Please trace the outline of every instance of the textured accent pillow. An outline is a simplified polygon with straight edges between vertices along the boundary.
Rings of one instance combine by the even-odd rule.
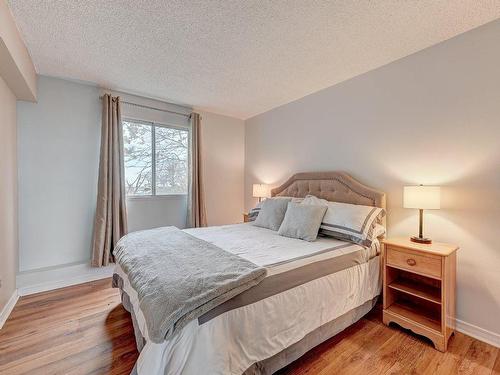
[[[257,203],[257,205],[249,211],[248,216],[248,222],[255,221],[261,209],[262,205],[264,201]],[[276,197],[273,199],[291,199],[292,202],[298,203],[302,202],[304,198],[286,197]]]
[[[323,235],[330,236],[341,240],[353,242],[361,245],[369,247],[374,239],[374,232],[375,224],[381,221],[385,213],[384,209],[376,207],[335,202],[331,202],[309,195],[301,203],[307,205],[323,205],[328,207],[321,224],[319,233]]]
[[[262,206],[258,215],[256,219],[252,224],[259,227],[267,228],[276,231],[278,230],[284,218],[287,208],[288,203],[291,201],[291,198],[268,198],[262,202]]]
[[[317,237],[321,223],[327,209],[327,207],[323,205],[306,205],[298,203],[289,202],[283,221],[277,233],[282,236],[306,240],[307,241],[314,241]]]

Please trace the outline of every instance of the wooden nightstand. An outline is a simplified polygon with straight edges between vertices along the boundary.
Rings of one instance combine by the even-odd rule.
[[[243,213],[243,222],[249,222],[249,217],[248,213]]]
[[[407,238],[383,239],[383,321],[387,326],[392,321],[403,327],[428,338],[433,342],[436,349],[443,352],[447,350],[448,340],[455,329],[455,295],[456,273],[456,257],[457,245],[441,243],[423,244],[414,243]]]

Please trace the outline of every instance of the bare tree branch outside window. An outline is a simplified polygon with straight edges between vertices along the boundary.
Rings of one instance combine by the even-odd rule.
[[[124,138],[124,154],[126,189],[128,195],[150,195],[187,194],[188,176],[188,158],[189,136],[188,130],[146,124],[130,121],[122,121]],[[153,152],[155,157],[155,164],[153,167]],[[153,131],[155,141],[153,146]]]

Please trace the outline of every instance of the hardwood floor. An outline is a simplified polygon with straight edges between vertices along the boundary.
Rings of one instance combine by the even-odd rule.
[[[0,374],[129,374],[138,356],[135,343],[130,315],[121,305],[118,290],[111,288],[110,278],[97,281],[20,298],[12,313],[0,332]]]
[[[130,316],[121,305],[118,290],[111,288],[111,281],[107,279],[21,298],[0,333],[0,374],[10,375],[21,374],[129,374],[138,356]],[[364,318],[338,335],[319,346],[286,368],[280,371],[279,375],[314,374],[491,374],[500,375],[500,350],[496,348],[459,333],[451,338],[447,353],[441,353],[433,349],[428,341],[398,329],[382,325],[380,309],[376,308]]]

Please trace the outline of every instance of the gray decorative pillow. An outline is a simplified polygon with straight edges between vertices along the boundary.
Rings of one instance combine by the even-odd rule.
[[[248,212],[248,221],[250,222],[255,221],[261,209],[262,205],[264,201],[260,202],[253,208]],[[279,196],[281,197],[275,197],[275,199],[286,199],[290,200],[295,203],[300,203],[302,202],[304,198],[288,197],[283,197]]]
[[[317,205],[306,205],[289,202],[284,219],[278,231],[278,234],[283,236],[301,239],[308,241],[314,241],[316,238],[324,215],[327,209],[327,206]]]
[[[286,212],[288,203],[291,201],[291,198],[287,199],[281,198],[270,198],[263,201],[261,208],[257,217],[253,223],[253,225],[270,229],[276,231],[278,230],[282,222]]]

